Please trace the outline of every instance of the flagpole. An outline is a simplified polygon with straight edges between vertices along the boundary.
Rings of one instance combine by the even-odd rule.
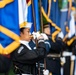
[[[34,26],[34,31],[36,32],[37,31],[36,26],[36,20],[35,16],[36,14],[35,13],[33,0],[31,0],[32,6],[33,14]],[[38,75],[40,75],[40,63],[38,61]],[[38,43],[37,38],[36,40],[35,38],[36,47],[37,49]],[[36,75],[36,71],[35,74]]]
[[[72,0],[68,0],[69,2],[68,14],[68,20],[67,18],[68,22],[70,18],[70,15],[72,7]],[[68,32],[65,36],[63,40],[64,41],[66,41],[67,38],[69,33],[69,29],[67,25],[69,24],[67,21],[66,26],[66,31]]]
[[[35,13],[33,0],[31,0],[32,6],[33,13],[32,11],[33,15],[34,25],[34,31],[36,32],[37,31],[36,26],[36,22]],[[36,46],[37,48],[37,43],[38,43],[36,38],[35,43],[36,41]]]
[[[40,12],[40,19],[41,29],[42,34],[43,32],[43,18],[41,10],[41,0],[39,0],[39,4]],[[45,57],[44,60],[44,68],[45,66],[46,63],[45,62]]]
[[[43,18],[41,8],[41,0],[39,0],[39,4],[40,10],[40,19],[41,23],[40,21],[41,25],[41,31],[43,34]],[[44,68],[46,71],[46,56],[44,59]]]
[[[41,26],[41,31],[43,34],[43,18],[41,10],[41,0],[39,0],[40,12],[40,14],[41,18],[40,16]],[[46,56],[44,59],[44,67],[46,71]]]
[[[69,0],[69,5],[68,16],[68,21],[69,19],[72,7],[72,0]],[[73,75],[74,65],[74,60],[71,60],[71,64],[70,67],[71,65],[70,71],[70,75]],[[72,49],[72,55],[74,55],[74,51]]]
[[[36,33],[36,21],[35,14],[34,5],[33,0],[31,0],[32,4],[33,15],[34,25],[34,30]]]
[[[40,19],[41,23],[40,21],[41,25],[41,32],[43,32],[43,18],[41,10],[41,0],[39,0],[39,4],[40,10]]]

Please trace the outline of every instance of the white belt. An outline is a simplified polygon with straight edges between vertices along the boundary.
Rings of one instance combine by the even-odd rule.
[[[63,56],[72,56],[72,52],[70,52],[64,51],[63,54]]]
[[[48,54],[47,57],[60,57],[60,54]]]
[[[33,75],[31,74],[21,74],[22,75]],[[16,75],[20,75],[20,74],[16,74]]]

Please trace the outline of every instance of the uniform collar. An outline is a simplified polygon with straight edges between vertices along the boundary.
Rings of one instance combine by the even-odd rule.
[[[25,45],[29,43],[28,41],[20,40],[20,43]]]
[[[20,40],[20,43],[28,47],[29,50],[32,50],[30,46],[29,47],[29,42],[28,41]]]

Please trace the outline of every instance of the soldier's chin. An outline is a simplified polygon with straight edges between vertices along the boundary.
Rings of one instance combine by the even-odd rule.
[[[31,35],[30,37],[32,40],[33,36],[33,35]]]

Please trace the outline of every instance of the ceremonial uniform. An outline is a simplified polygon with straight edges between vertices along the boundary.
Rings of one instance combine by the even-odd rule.
[[[35,63],[41,59],[44,58],[45,52],[45,46],[44,42],[40,41],[42,42],[39,42],[38,47],[37,49],[32,50],[30,46],[29,47],[28,43],[24,44],[26,42],[25,40],[23,44],[22,40],[21,43],[19,47],[13,52],[13,59],[15,71],[16,74],[30,74],[35,75]]]
[[[20,28],[20,39],[19,43],[20,41],[20,46],[12,53],[12,57],[14,69],[15,74],[20,75],[37,75],[35,70],[36,66],[36,62],[37,62],[44,58],[46,50],[44,41],[44,37],[42,36],[37,36],[38,43],[37,48],[36,50],[36,47],[34,48],[35,43],[34,45],[33,41],[31,41],[32,39],[30,32],[31,24],[33,23],[26,23],[26,25],[25,26],[21,25]],[[32,47],[31,45],[32,42]]]
[[[64,48],[63,54],[62,54],[65,59],[65,62],[63,66],[63,75],[73,75],[73,67],[74,69],[73,65],[75,65],[71,63],[74,61],[74,56],[73,58],[74,54],[72,43],[70,46],[66,45],[65,50]]]
[[[63,57],[65,57],[65,62],[63,66],[63,75],[70,75],[70,69],[71,61],[70,63],[71,59],[70,59],[72,55],[72,51],[71,53],[67,47],[63,53]]]
[[[61,68],[60,59],[60,54],[62,46],[61,42],[63,41],[54,40],[56,41],[54,43],[52,40],[51,34],[50,27],[49,23],[48,23],[44,25],[44,33],[48,36],[50,45],[49,48],[47,45],[46,48],[47,52],[46,55],[47,53],[46,58],[46,63],[43,63],[46,65],[46,69],[49,70],[50,74],[55,75],[60,75],[60,66]]]
[[[31,48],[32,49],[36,49],[36,44],[34,40],[31,40],[29,43],[29,45]]]
[[[47,57],[46,60],[47,58],[46,62],[46,66],[47,68],[50,72],[51,73],[53,74],[51,75],[60,75],[60,68],[61,66],[60,61],[60,57],[61,45],[57,42],[53,42],[50,35],[49,37],[48,35],[51,47],[48,54],[47,53]]]

